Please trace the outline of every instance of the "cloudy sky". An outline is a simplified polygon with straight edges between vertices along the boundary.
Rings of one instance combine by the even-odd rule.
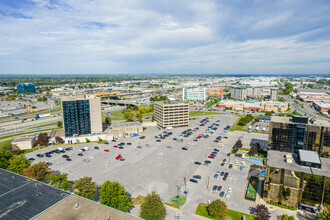
[[[330,1],[314,0],[259,1],[241,0],[149,0],[43,0],[0,0],[0,73],[137,73],[282,73],[292,74],[297,73],[330,73]]]

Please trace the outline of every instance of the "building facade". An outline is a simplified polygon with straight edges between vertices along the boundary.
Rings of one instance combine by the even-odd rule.
[[[279,90],[280,89],[272,87],[271,89],[270,87],[270,99],[274,101],[277,101],[278,100]]]
[[[101,133],[103,129],[102,128],[101,103],[101,98],[93,95],[79,94],[75,96],[67,97],[62,98],[62,104],[63,122],[65,134],[66,137],[77,136],[87,134],[97,133]]]
[[[221,108],[230,108],[234,110],[257,111],[267,111],[280,112],[282,113],[287,111],[289,106],[288,103],[278,102],[267,101],[263,102],[254,102],[253,100],[249,100],[245,102],[241,101],[229,101],[225,100],[218,103],[217,106]]]
[[[329,103],[317,102],[313,102],[313,105],[315,109],[316,110],[325,115],[329,115],[330,113],[330,101]]]
[[[302,150],[317,151],[320,155],[324,152],[330,152],[330,123],[325,120],[310,120],[306,117],[302,117],[294,116],[292,118],[286,117],[273,116],[270,125],[269,134],[269,138],[268,142],[270,145],[270,149],[280,151],[293,153],[297,153],[300,149]]]
[[[36,93],[36,88],[34,84],[32,83],[19,83],[17,86],[17,91],[18,91],[24,94],[29,93]]]
[[[188,126],[189,124],[189,104],[187,103],[183,103],[176,101],[172,99],[169,99],[165,101],[154,102],[154,114],[155,120],[160,127],[164,128],[169,127],[173,127]]]
[[[212,86],[208,86],[206,87],[207,93],[207,94],[214,95],[218,95],[223,96],[223,88],[219,87]]]
[[[248,98],[261,98],[261,87],[242,86],[241,86],[237,86],[239,87],[232,87],[231,90],[231,96],[233,99],[244,100]]]
[[[207,97],[207,93],[206,88],[183,88],[182,97],[183,101],[205,101]]]

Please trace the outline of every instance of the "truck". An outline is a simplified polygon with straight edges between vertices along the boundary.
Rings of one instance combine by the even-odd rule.
[[[47,114],[39,114],[41,115],[37,114],[36,115],[35,119],[38,120],[40,118],[50,117],[52,115],[49,113],[45,113]]]

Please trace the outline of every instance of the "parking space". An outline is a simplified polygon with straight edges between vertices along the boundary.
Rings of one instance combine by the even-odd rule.
[[[204,161],[210,153],[218,144],[213,141],[224,127],[235,122],[236,117],[229,115],[218,115],[213,117],[209,116],[209,122],[204,126],[199,126],[201,120],[207,117],[199,117],[190,121],[190,126],[185,128],[178,128],[171,130],[172,134],[164,139],[154,138],[165,131],[159,130],[155,127],[147,128],[146,132],[137,137],[131,138],[122,138],[115,143],[111,142],[108,144],[93,144],[95,143],[70,145],[73,150],[58,154],[51,154],[51,157],[45,157],[39,158],[35,156],[56,149],[56,146],[51,147],[27,154],[28,158],[33,157],[35,159],[34,163],[44,161],[52,163],[51,168],[58,171],[68,173],[70,179],[76,179],[85,176],[91,176],[98,184],[102,184],[105,180],[116,180],[124,184],[127,190],[134,196],[140,195],[145,195],[155,189],[167,202],[177,191],[177,186],[183,186],[185,176],[188,180],[192,175],[200,166],[194,164],[195,161]],[[209,138],[202,138],[197,141],[192,141],[200,134],[211,124],[219,120],[218,130],[211,134]],[[182,136],[182,132],[188,129],[193,129],[198,126],[199,130],[186,137]],[[89,150],[82,152],[83,156],[78,156],[79,150],[84,147],[88,147]],[[123,149],[112,147],[120,143],[125,143]],[[62,157],[65,153],[71,158],[71,162]],[[123,161],[114,159],[120,154],[125,160]],[[172,139],[179,136],[183,141],[179,142]],[[184,146],[189,146],[189,150],[182,150]],[[99,147],[99,150],[94,149],[95,145]],[[88,162],[82,161],[88,158]],[[146,136],[142,140],[141,136]],[[106,153],[104,150],[110,150]],[[213,163],[209,166],[213,167]],[[62,146],[65,148],[69,146]]]

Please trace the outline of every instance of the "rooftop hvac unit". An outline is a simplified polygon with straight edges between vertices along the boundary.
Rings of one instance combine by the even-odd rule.
[[[292,163],[292,153],[286,153],[286,163]]]

